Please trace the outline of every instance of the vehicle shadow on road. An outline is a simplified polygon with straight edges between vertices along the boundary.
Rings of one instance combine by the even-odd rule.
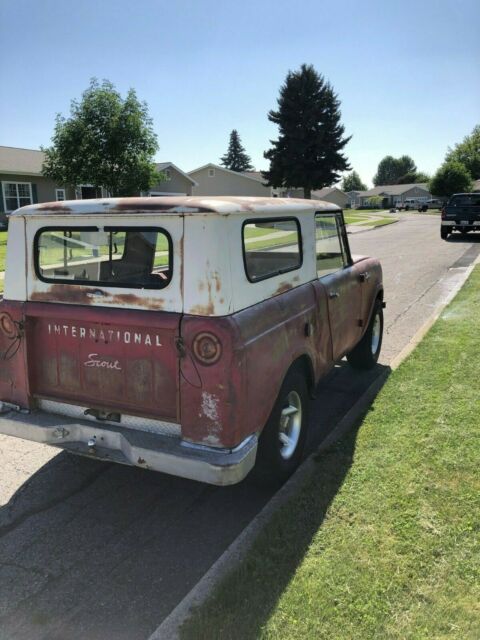
[[[145,639],[152,633],[271,498],[275,490],[257,487],[251,478],[233,487],[217,487],[130,467],[99,462],[60,452],[24,483],[0,510],[0,636],[15,640],[30,638],[50,640]],[[311,412],[311,435],[308,445],[309,452],[321,441],[382,371],[381,365],[368,374],[355,372],[341,362],[320,385]],[[313,512],[305,515],[305,523],[292,544],[292,556],[289,569],[272,588],[271,607],[284,589],[350,467],[354,450],[355,434],[351,434],[347,449],[328,455],[319,467],[325,482]]]
[[[480,233],[472,233],[466,234],[454,233],[447,236],[446,241],[452,243],[480,243]]]

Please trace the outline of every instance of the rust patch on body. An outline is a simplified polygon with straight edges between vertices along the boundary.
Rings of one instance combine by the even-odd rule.
[[[164,212],[170,212],[175,213],[174,208],[190,209],[192,211],[181,211],[177,213],[211,213],[213,209],[198,204],[187,197],[183,198],[169,198],[167,195],[160,203],[158,198],[127,198],[119,200],[109,207],[109,212],[118,213],[128,213],[133,211]]]
[[[48,203],[43,203],[36,208],[40,211],[45,211],[54,214],[69,214],[73,212],[72,208],[63,204],[62,202],[50,202]]]
[[[196,305],[190,309],[189,313],[193,315],[202,315],[209,316],[214,314],[214,305],[212,301],[211,301],[206,305]]]
[[[284,293],[288,291],[293,288],[293,285],[291,283],[287,282],[281,282],[274,295]]]
[[[34,302],[54,302],[69,303],[85,305],[92,305],[95,300],[109,304],[117,304],[123,306],[130,306],[134,305],[156,310],[163,310],[166,301],[162,298],[142,298],[135,294],[118,294],[112,295],[103,291],[99,288],[83,288],[62,284],[57,284],[48,288],[48,291],[34,291],[30,296],[30,300]],[[100,290],[105,294],[98,298],[94,295]]]

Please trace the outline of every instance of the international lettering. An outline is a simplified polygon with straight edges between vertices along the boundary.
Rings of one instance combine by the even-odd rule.
[[[61,336],[78,340],[87,340],[96,342],[111,343],[119,343],[129,345],[138,345],[158,348],[163,346],[159,335],[154,333],[112,329],[84,327],[77,325],[68,325],[48,323],[48,335]]]

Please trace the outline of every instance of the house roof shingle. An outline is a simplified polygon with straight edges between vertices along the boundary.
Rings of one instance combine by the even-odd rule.
[[[427,183],[409,183],[411,184],[388,185],[380,185],[366,191],[359,192],[362,197],[366,197],[385,194],[386,195],[401,195],[406,192],[416,187],[421,188],[428,191],[428,187]]]

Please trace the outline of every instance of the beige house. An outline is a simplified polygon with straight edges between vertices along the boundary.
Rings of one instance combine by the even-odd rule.
[[[148,191],[141,195],[160,196],[169,196],[192,195],[193,188],[197,186],[197,182],[171,162],[156,163],[157,170],[165,175],[166,180],[152,187]]]
[[[194,188],[193,195],[204,196],[259,196],[270,197],[273,195],[272,188],[264,186],[260,172],[239,173],[211,163],[209,163],[187,173],[198,184]]]

